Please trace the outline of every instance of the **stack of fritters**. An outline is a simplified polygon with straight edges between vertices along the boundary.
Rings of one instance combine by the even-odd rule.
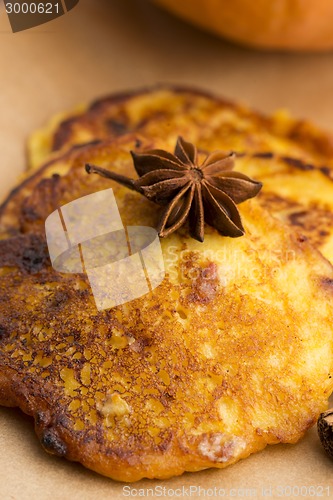
[[[161,478],[211,467],[224,467],[272,443],[295,443],[323,412],[332,389],[333,341],[333,270],[330,262],[333,258],[333,204],[333,139],[306,122],[298,122],[283,114],[270,118],[198,91],[180,88],[162,87],[106,98],[34,135],[30,143],[30,174],[8,197],[0,208],[0,403],[18,407],[34,417],[37,433],[46,451],[75,460],[96,471],[119,480],[132,481],[145,477]],[[66,203],[112,186],[124,225],[156,227],[160,208],[138,194],[99,176],[87,174],[83,165],[88,162],[135,178],[130,152],[156,148],[173,151],[178,135],[196,144],[202,156],[217,149],[237,152],[236,170],[264,183],[259,196],[238,206],[246,232],[242,238],[226,238],[207,225],[203,244],[189,237],[186,226],[161,241],[166,271],[164,282],[150,293],[128,303],[98,312],[86,275],[59,273],[52,268],[48,256],[44,225],[49,214]]]

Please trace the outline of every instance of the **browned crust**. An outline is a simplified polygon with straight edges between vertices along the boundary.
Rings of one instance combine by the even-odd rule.
[[[141,89],[131,90],[110,95],[94,101],[84,113],[64,120],[55,132],[52,151],[56,151],[62,149],[70,138],[73,126],[80,123],[83,120],[97,122],[102,112],[109,107],[118,106],[134,97],[141,95],[148,95],[160,90],[167,90],[177,94],[189,94],[189,95],[206,97],[217,103],[226,107],[235,109],[241,116],[250,117],[269,130],[279,135],[279,133],[276,129],[276,120],[256,110],[238,104],[231,100],[225,99],[216,95],[211,91],[199,89],[193,86],[165,84],[160,84],[149,87],[144,87]],[[322,131],[303,119],[296,120],[292,120],[287,134],[283,136],[302,146],[310,152],[314,152],[322,155],[333,156],[333,136],[327,132]],[[133,131],[125,128],[121,133],[125,133]],[[140,125],[136,128],[140,131]]]
[[[74,431],[62,402],[57,380],[57,373],[62,366],[69,366],[80,372],[80,365],[73,360],[67,359],[64,365],[60,362],[47,368],[53,372],[53,382],[51,386],[25,367],[15,370],[5,364],[0,367],[0,404],[7,406],[17,406],[35,419],[35,429],[42,445],[47,452],[74,461],[79,461],[88,468],[123,481],[135,481],[143,477],[155,477],[164,478],[180,474],[185,470],[196,470],[210,466],[224,467],[223,463],[213,463],[198,454],[199,437],[176,435],[167,431],[162,442],[152,450],[148,451],[139,447],[125,449],[118,445],[108,444],[103,440],[102,431],[98,424],[83,431]],[[184,303],[185,308],[192,305],[204,306],[209,301],[222,300],[216,289],[216,275],[213,263],[207,262],[205,270],[201,269]],[[273,429],[263,432],[258,428],[251,444],[242,458],[265,447],[267,443],[282,442],[290,442],[297,439],[290,429]],[[61,291],[47,303],[48,311],[47,323],[51,322],[53,317],[65,314],[62,310],[69,300],[71,308],[79,300],[84,301],[84,295],[80,293],[76,298],[70,281],[67,291],[72,297],[61,296]],[[154,338],[143,336],[149,332],[141,332],[139,349],[142,349],[142,356],[147,352],[145,348],[154,343],[163,345],[164,328],[154,330]],[[60,283],[64,278],[51,271],[45,262],[40,276],[29,276],[30,286],[58,279]],[[13,322],[16,318],[16,311],[12,311],[3,323],[0,332],[0,341],[5,345],[9,334],[16,334]],[[55,346],[56,338],[65,339],[66,326],[59,331],[55,331],[52,343],[48,341],[34,346],[47,357]],[[318,411],[315,403],[313,408],[303,420],[298,422],[298,438],[315,422]],[[303,240],[293,236],[290,242],[313,259],[311,247]],[[173,403],[175,385],[161,395],[161,400],[166,407]],[[195,255],[189,254],[188,258],[183,264],[185,273],[192,271],[197,259]],[[328,296],[332,294],[331,273],[322,279],[322,285]],[[179,356],[190,361],[188,368],[195,373],[197,360],[189,358],[180,349]],[[222,385],[217,387],[212,397],[216,400],[225,393],[226,387]],[[257,351],[255,342],[239,352],[240,355]],[[78,346],[84,347],[98,339],[88,340],[81,346],[80,337],[76,340]],[[294,404],[295,400],[290,395],[281,405]],[[112,312],[107,319],[109,324],[116,320]],[[22,279],[19,272],[13,279],[19,283]],[[209,440],[213,437],[208,433],[199,438]],[[152,308],[150,314],[159,314]],[[122,362],[120,358],[118,367],[122,368]],[[211,292],[207,296],[207,284]],[[106,318],[100,317],[101,325]],[[88,303],[84,302],[83,310]],[[256,335],[253,331],[253,342]],[[94,338],[94,330],[90,333]],[[178,345],[173,344],[173,350]]]
[[[59,157],[55,157],[44,164],[15,187],[11,190],[0,206],[0,224],[1,222],[1,218],[9,204],[18,198],[22,201],[25,194],[25,189],[30,190],[39,183],[48,169],[59,162]],[[76,157],[86,153],[88,157],[91,148],[103,149],[114,144],[121,146],[122,143],[127,143],[130,139],[134,142],[139,141],[139,136],[132,134],[128,134],[125,136],[121,136],[121,137],[103,141],[98,140],[83,144],[74,146],[62,153],[60,158],[62,162],[66,163],[72,160],[74,161]],[[58,176],[57,172],[52,174],[52,176]],[[30,194],[29,190],[26,194]],[[146,141],[142,138],[144,143]]]
[[[155,91],[162,90],[169,90],[175,93],[184,93],[191,94],[195,96],[203,96],[214,100],[217,99],[211,92],[199,89],[183,86],[176,85],[156,84],[157,85],[144,87],[140,89],[136,89],[115,93],[109,96],[103,97],[92,102],[88,108],[84,113],[71,117],[62,121],[55,132],[53,140],[52,151],[57,151],[62,149],[67,143],[71,136],[73,125],[79,124],[83,118],[86,120],[98,120],[100,114],[107,108],[120,105],[134,97],[147,94],[148,95]],[[227,106],[234,106],[231,102],[222,99],[218,99],[218,102],[225,104]],[[131,131],[124,128],[121,133],[115,133],[115,136],[120,135]]]

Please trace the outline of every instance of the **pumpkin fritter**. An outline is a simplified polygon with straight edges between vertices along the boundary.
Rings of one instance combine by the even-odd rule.
[[[333,309],[333,268],[306,239],[269,214],[258,198],[242,203],[240,210],[246,234],[238,239],[225,238],[208,225],[205,229],[205,242],[200,243],[189,237],[185,227],[161,241],[167,276],[158,288],[143,297],[109,310],[97,311],[86,275],[58,273],[52,269],[47,255],[44,231],[45,218],[60,206],[83,196],[112,186],[124,224],[155,226],[158,218],[156,206],[140,195],[98,176],[87,175],[83,166],[88,162],[115,169],[119,174],[135,177],[129,150],[168,149],[169,141],[131,134],[115,140],[74,149],[41,168],[14,190],[0,209],[0,403],[19,407],[34,418],[37,435],[46,451],[80,462],[87,467],[118,480],[134,481],[143,477],[161,478],[211,467],[225,467],[270,444],[296,442],[316,420],[332,391],[333,335],[331,320]],[[275,169],[277,177],[298,167],[273,159],[243,157],[237,160],[238,171]],[[319,179],[323,172],[306,172]],[[279,205],[276,195],[270,207]]]
[[[224,147],[228,150],[243,151],[247,152],[270,151],[302,159],[307,162],[333,165],[333,138],[307,121],[294,119],[286,112],[278,112],[272,116],[267,116],[243,105],[229,101],[202,90],[186,87],[167,85],[159,85],[154,87],[111,95],[95,101],[89,105],[81,106],[72,113],[59,115],[51,120],[49,125],[31,135],[28,149],[30,166],[38,166],[45,162],[50,156],[75,146],[93,141],[115,138],[130,132],[142,133],[153,138],[170,137],[170,148],[180,134],[197,145],[199,141],[204,149],[207,141],[207,149]]]

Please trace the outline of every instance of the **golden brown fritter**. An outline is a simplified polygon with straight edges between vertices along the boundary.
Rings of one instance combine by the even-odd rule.
[[[29,163],[34,166],[40,165],[56,152],[67,150],[71,147],[92,141],[115,138],[130,132],[140,133],[153,138],[170,137],[170,148],[175,143],[178,135],[182,135],[194,143],[201,142],[203,148],[219,148],[222,144],[227,150],[244,151],[271,151],[302,159],[306,161],[332,165],[333,149],[333,138],[304,120],[295,120],[285,112],[280,112],[271,117],[264,115],[244,106],[213,95],[208,92],[192,88],[168,85],[161,85],[131,92],[115,94],[96,101],[87,106],[80,106],[73,114],[59,115],[52,119],[48,126],[34,133],[29,142]]]
[[[119,480],[134,481],[144,477],[164,478],[209,467],[224,467],[270,444],[296,442],[316,420],[332,390],[333,340],[332,318],[333,268],[304,238],[270,215],[257,198],[239,205],[246,233],[244,237],[233,239],[223,237],[206,225],[204,244],[189,238],[185,227],[161,242],[167,274],[162,284],[147,295],[109,310],[97,311],[87,278],[84,274],[64,274],[54,271],[49,263],[44,236],[44,220],[56,208],[80,197],[109,187],[113,187],[124,225],[156,226],[158,215],[157,207],[139,195],[98,176],[85,174],[84,165],[88,161],[134,177],[129,150],[156,147],[168,149],[170,141],[132,134],[115,140],[74,150],[49,163],[23,182],[9,197],[0,210],[0,403],[18,407],[35,418],[36,431],[43,446],[49,452],[75,460],[96,471]],[[283,171],[298,172],[297,167],[276,159],[246,158],[238,159],[237,171],[275,169],[278,181]],[[269,189],[279,183],[267,181]]]

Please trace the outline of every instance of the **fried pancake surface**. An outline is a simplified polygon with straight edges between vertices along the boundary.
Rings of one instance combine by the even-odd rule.
[[[46,451],[83,463],[87,467],[118,480],[134,481],[143,477],[162,478],[210,467],[224,467],[270,444],[296,442],[316,420],[332,390],[333,336],[331,321],[333,310],[333,273],[331,265],[303,238],[270,215],[255,198],[239,206],[247,235],[237,239],[224,238],[207,225],[204,244],[189,238],[185,228],[161,241],[167,274],[162,284],[151,293],[124,305],[98,312],[86,276],[82,274],[62,274],[53,270],[49,263],[44,236],[44,220],[57,207],[83,196],[113,186],[124,225],[156,225],[158,213],[154,205],[139,195],[99,177],[85,174],[83,166],[88,161],[113,168],[120,173],[134,177],[129,151],[137,147],[169,147],[166,141],[129,135],[120,139],[71,151],[44,167],[15,190],[1,208],[0,279],[0,400],[3,405],[17,406],[34,417],[37,434]],[[238,171],[251,160],[239,158]],[[252,159],[252,165],[262,160]]]
[[[329,260],[333,263],[333,137],[305,121],[295,120],[285,114],[268,117],[242,106],[198,90],[171,86],[160,86],[130,93],[115,94],[80,109],[66,119],[55,118],[49,127],[36,133],[30,141],[30,160],[36,165],[53,151],[53,156],[85,142],[114,138],[132,130],[150,139],[152,146],[162,136],[167,143],[167,148],[172,150],[179,134],[205,151],[219,149],[248,154],[249,160],[241,159],[240,169],[265,183],[265,189],[259,197],[265,207],[284,222],[293,226],[307,237]],[[251,155],[271,152],[275,158],[259,157],[253,161]]]
[[[212,136],[217,143],[224,144],[226,148],[238,151],[271,151],[303,159],[308,162],[317,162],[332,165],[333,149],[333,138],[304,120],[295,120],[286,113],[279,113],[269,117],[243,106],[196,89],[167,85],[161,85],[146,89],[125,93],[114,94],[94,102],[88,106],[81,106],[68,116],[60,115],[52,120],[49,125],[33,134],[29,143],[29,161],[32,166],[37,166],[46,161],[52,153],[67,150],[71,147],[97,140],[114,138],[130,132],[141,132],[150,137],[170,137],[173,145],[178,135],[183,135],[193,142],[208,140],[207,149],[211,147]]]

